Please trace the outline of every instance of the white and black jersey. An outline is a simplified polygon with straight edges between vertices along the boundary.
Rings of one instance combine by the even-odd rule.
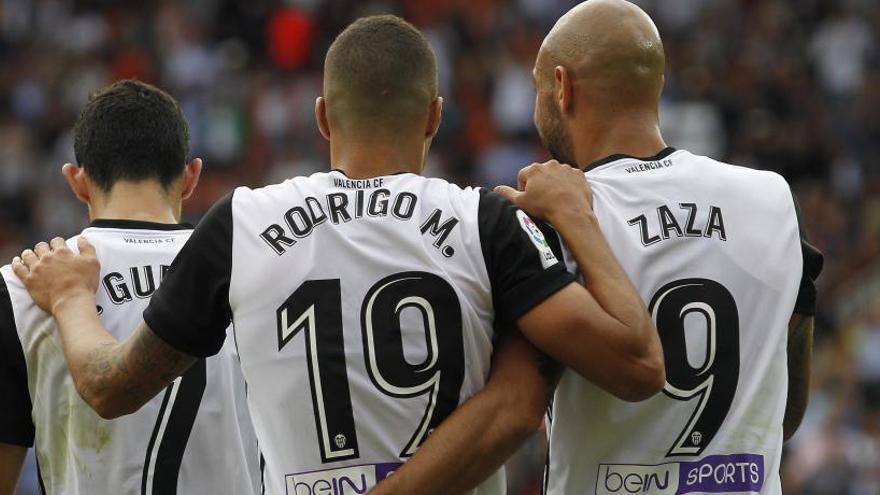
[[[595,214],[615,254],[641,294],[661,335],[668,380],[662,393],[642,403],[628,403],[617,399],[570,371],[566,371],[558,387],[551,410],[550,443],[546,490],[550,495],[612,494],[781,493],[779,472],[787,389],[787,328],[793,313],[813,314],[815,303],[815,279],[821,269],[822,256],[803,239],[790,188],[780,175],[725,164],[681,150],[668,149],[653,158],[643,159],[617,155],[600,162],[586,174],[593,188]]]
[[[67,368],[59,333],[52,317],[39,309],[8,265],[0,269],[0,394],[5,404],[0,410],[0,442],[36,447],[42,493],[49,495],[86,495],[109,494],[139,495],[246,494],[258,493],[260,487],[259,454],[245,400],[245,385],[232,339],[218,342],[219,355],[198,361],[183,376],[133,414],[109,421],[99,417],[79,396]],[[105,327],[118,339],[123,341],[140,322],[148,301],[166,274],[171,262],[192,233],[192,227],[121,220],[98,220],[81,233],[95,246],[102,270],[96,308]],[[74,239],[67,243],[76,250]]]
[[[444,418],[485,385],[496,338],[496,323],[515,320],[573,280],[530,218],[497,194],[407,173],[354,181],[335,171],[297,178],[257,190],[240,188],[216,205],[201,222],[144,314],[146,322],[164,341],[193,356],[216,354],[231,320],[249,393],[248,400],[265,462],[264,478],[267,494],[363,493],[405,461]],[[499,472],[476,491],[489,494],[505,493],[503,473]]]

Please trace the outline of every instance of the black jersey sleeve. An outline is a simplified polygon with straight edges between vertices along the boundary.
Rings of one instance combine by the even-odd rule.
[[[232,315],[229,303],[229,293],[232,263],[232,192],[214,205],[198,224],[189,240],[177,256],[159,288],[154,294],[144,316],[145,322],[158,336],[177,349],[193,356],[204,357],[216,354],[222,347]]]
[[[816,312],[817,292],[816,285],[816,281],[822,270],[824,262],[824,257],[822,253],[808,241],[803,224],[801,212],[799,205],[793,194],[795,210],[799,227],[803,260],[803,268],[799,290],[793,313],[808,316],[814,316]]]
[[[481,245],[492,289],[493,303],[498,321],[513,322],[565,286],[574,281],[574,276],[565,270],[555,233],[546,224],[535,222],[508,200],[493,192],[481,190],[478,218]]]
[[[26,365],[23,351],[16,327],[10,295],[4,278],[0,275],[0,395],[4,403],[0,410],[0,442],[26,447],[34,446],[35,428],[31,417],[32,405],[28,387]]]

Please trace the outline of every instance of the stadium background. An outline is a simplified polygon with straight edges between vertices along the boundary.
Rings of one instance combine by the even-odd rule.
[[[0,0],[0,259],[7,260],[26,246],[49,236],[75,234],[86,222],[84,207],[76,203],[61,178],[60,165],[73,159],[70,127],[89,93],[118,78],[133,77],[161,85],[181,101],[191,126],[193,155],[206,158],[206,174],[185,215],[193,221],[234,184],[259,185],[325,169],[329,153],[313,124],[313,99],[320,91],[322,57],[333,36],[357,15],[397,12],[424,30],[437,52],[446,116],[432,152],[428,173],[466,184],[491,185],[511,182],[520,166],[545,158],[532,127],[533,91],[529,72],[543,36],[556,19],[575,2],[568,0],[409,0],[389,1],[324,0],[246,0],[138,1]],[[787,450],[784,471],[787,494],[880,494],[880,204],[880,3],[875,0],[638,0],[654,16],[664,38],[668,64],[661,119],[668,144],[740,164],[780,171],[793,183],[811,240],[826,253],[817,326],[813,395],[804,425]],[[543,453],[540,437],[510,463],[511,494],[536,494]],[[24,475],[21,494],[37,493],[31,466]]]

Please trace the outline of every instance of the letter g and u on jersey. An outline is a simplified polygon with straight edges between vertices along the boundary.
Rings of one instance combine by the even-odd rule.
[[[218,352],[231,320],[248,389],[248,399],[265,464],[264,478],[267,494],[320,493],[333,489],[357,492],[380,481],[411,455],[436,426],[462,402],[485,386],[500,322],[512,322],[574,279],[548,245],[548,239],[531,219],[500,195],[408,173],[353,181],[337,170],[294,179],[260,189],[239,188],[215,205],[198,226],[143,316],[147,324],[162,338],[183,352],[201,357]],[[501,471],[475,490],[481,494],[502,494],[505,490]]]
[[[103,420],[79,396],[65,360],[61,338],[52,316],[40,310],[8,264],[0,269],[0,396],[5,403],[0,409],[0,442],[27,447],[34,446],[39,467],[39,484],[43,495],[212,495],[220,493],[253,494],[260,489],[259,453],[245,402],[245,386],[232,339],[223,340],[217,355],[200,360],[172,384],[134,413],[114,420]],[[101,265],[100,282],[96,300],[101,321],[115,338],[123,341],[139,323],[152,294],[162,284],[171,262],[193,232],[190,226],[133,221],[98,219],[81,233],[94,245]],[[67,242],[75,250],[75,238]]]

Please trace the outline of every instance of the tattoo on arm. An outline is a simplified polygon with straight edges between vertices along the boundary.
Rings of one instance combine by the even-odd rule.
[[[130,406],[139,407],[148,401],[185,371],[195,362],[195,358],[177,350],[162,340],[147,325],[143,324],[123,343],[105,342],[89,353],[85,376],[89,378],[83,389],[84,395],[90,397],[104,397],[109,395]]]

